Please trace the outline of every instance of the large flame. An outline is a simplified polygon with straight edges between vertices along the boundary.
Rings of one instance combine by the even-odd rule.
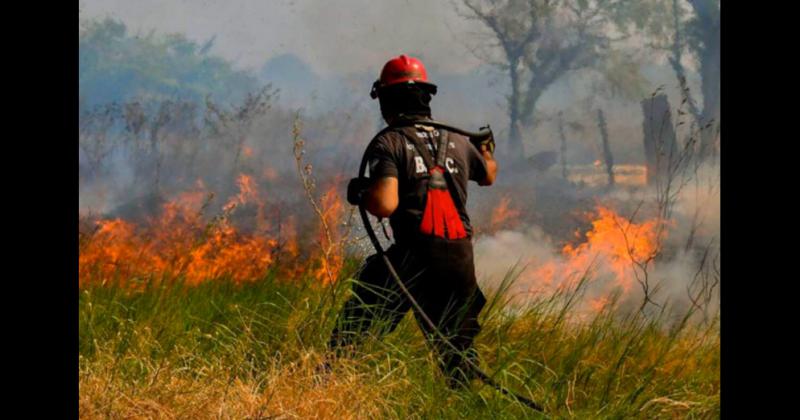
[[[531,284],[530,292],[540,293],[574,287],[584,276],[590,283],[590,295],[587,296],[589,307],[599,310],[609,303],[611,295],[615,292],[621,292],[623,296],[629,294],[636,285],[643,280],[644,273],[651,265],[660,250],[660,245],[666,233],[664,222],[655,218],[636,223],[619,215],[609,208],[598,205],[592,214],[591,229],[585,233],[585,240],[577,245],[565,245],[558,256],[547,261],[533,261],[532,268],[523,274],[525,284]]]
[[[314,226],[317,245],[303,255],[299,243],[297,213],[288,214],[279,206],[268,207],[265,195],[258,187],[260,182],[269,183],[279,178],[276,170],[263,170],[260,181],[247,174],[240,174],[236,180],[237,192],[224,202],[221,213],[208,220],[204,213],[212,196],[201,180],[196,183],[195,190],[182,193],[163,205],[159,213],[139,223],[117,218],[97,220],[90,229],[82,228],[79,237],[79,284],[114,282],[131,287],[166,278],[183,277],[185,284],[194,285],[212,279],[229,278],[236,282],[254,281],[263,277],[270,268],[278,269],[282,277],[292,279],[307,273],[322,284],[327,284],[337,279],[344,263],[343,247],[345,234],[340,226],[345,207],[336,187],[342,179],[334,179],[318,201],[318,213]],[[243,214],[254,217],[255,222],[248,218],[243,229],[233,220]]]
[[[221,213],[209,221],[202,215],[211,196],[199,180],[194,191],[184,192],[163,205],[159,214],[137,223],[121,219],[104,219],[94,222],[91,232],[80,232],[79,273],[79,284],[83,286],[90,282],[108,283],[112,281],[132,287],[150,281],[157,281],[164,276],[181,276],[188,285],[195,285],[206,280],[227,277],[236,282],[252,281],[262,277],[278,257],[293,263],[299,255],[295,216],[291,215],[271,223],[264,197],[259,191],[256,180],[251,175],[241,174],[236,182],[239,191],[224,203]],[[236,228],[230,217],[245,205],[256,208],[254,228],[246,232]],[[332,221],[341,212],[329,198],[328,212]],[[337,255],[332,270],[337,273],[341,265],[341,257]],[[301,264],[282,264],[282,268],[302,267]],[[300,274],[301,268],[292,274]]]
[[[130,284],[133,279],[152,280],[163,274],[183,275],[187,284],[193,285],[205,280],[225,276],[239,282],[258,278],[263,275],[273,259],[273,252],[278,242],[271,238],[256,234],[245,234],[237,231],[225,217],[205,223],[201,211],[205,194],[201,192],[183,193],[163,206],[161,214],[140,225],[120,219],[96,221],[96,230],[84,240],[80,247],[79,264],[79,281],[81,285],[89,281],[109,282],[116,279],[123,284]],[[253,191],[247,177],[240,177],[240,193],[223,207],[229,213],[235,206],[246,202]]]

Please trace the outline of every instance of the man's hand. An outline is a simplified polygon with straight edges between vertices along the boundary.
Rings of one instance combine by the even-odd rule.
[[[487,150],[493,154],[495,150],[495,142],[493,136],[488,137],[488,138],[481,140],[474,139],[470,139],[470,141],[479,151],[483,152],[483,150]]]
[[[347,200],[349,204],[356,206],[360,204],[365,192],[369,187],[371,183],[369,178],[362,178],[352,178],[349,182],[347,188]]]
[[[493,184],[496,178],[498,168],[496,160],[493,158],[493,154],[490,150],[489,145],[483,143],[479,149],[486,162],[487,168],[487,175],[485,180],[479,183],[479,185],[484,186],[488,186]]]

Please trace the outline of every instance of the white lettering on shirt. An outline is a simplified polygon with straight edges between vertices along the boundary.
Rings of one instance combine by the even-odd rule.
[[[427,173],[427,169],[425,165],[421,156],[414,156],[414,157],[416,168],[415,172],[418,173]]]
[[[448,157],[445,160],[445,165],[449,172],[453,174],[457,174],[458,172],[458,168],[454,166],[454,161],[452,158]]]

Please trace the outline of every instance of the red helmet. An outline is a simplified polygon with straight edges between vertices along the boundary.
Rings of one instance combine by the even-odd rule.
[[[381,72],[380,78],[374,82],[371,93],[372,100],[377,98],[380,89],[387,86],[403,83],[416,84],[420,84],[430,89],[432,94],[436,93],[436,86],[428,81],[426,69],[423,64],[419,59],[405,55],[401,55],[388,61],[384,66]]]

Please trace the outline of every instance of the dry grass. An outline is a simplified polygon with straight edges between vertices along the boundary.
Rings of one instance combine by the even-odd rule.
[[[204,419],[212,418],[241,419],[333,419],[382,418],[388,413],[387,400],[380,396],[385,393],[400,393],[409,385],[407,380],[393,378],[380,381],[345,365],[337,366],[337,371],[323,377],[314,371],[321,359],[318,353],[309,352],[300,360],[283,365],[277,362],[267,370],[256,375],[245,377],[232,377],[223,365],[200,371],[189,371],[166,363],[141,381],[127,382],[116,377],[113,360],[99,361],[81,370],[80,393],[80,418],[171,419],[183,418]],[[365,390],[379,391],[378,395]]]
[[[475,381],[470,390],[454,391],[447,388],[410,314],[394,333],[380,340],[371,338],[351,357],[333,360],[331,374],[320,374],[317,369],[325,357],[325,343],[349,284],[337,282],[339,300],[331,302],[329,291],[301,278],[292,284],[271,277],[239,286],[221,279],[193,287],[161,286],[133,292],[103,285],[83,290],[80,297],[80,418],[111,418],[252,419],[473,418],[716,418],[719,414],[719,351],[718,316],[706,324],[688,322],[687,314],[620,314],[608,309],[584,323],[570,322],[559,299],[541,299],[522,312],[506,313],[501,302],[481,315],[484,329],[475,342],[487,371],[501,382],[544,405],[548,413],[543,417]]]

